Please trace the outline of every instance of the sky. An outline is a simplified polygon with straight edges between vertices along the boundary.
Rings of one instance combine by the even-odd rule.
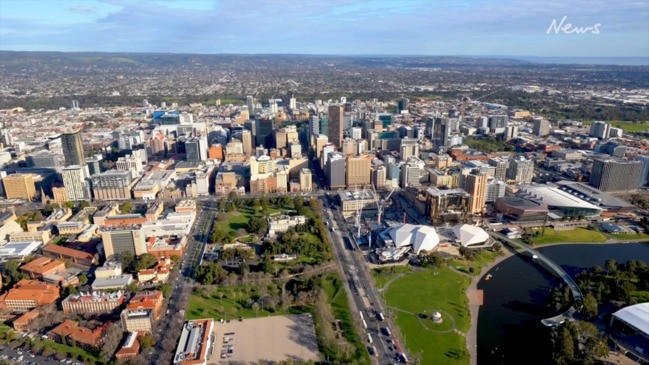
[[[128,52],[274,54],[397,55],[510,55],[553,57],[649,57],[649,0],[320,0],[20,0],[0,0],[0,50],[87,52]]]

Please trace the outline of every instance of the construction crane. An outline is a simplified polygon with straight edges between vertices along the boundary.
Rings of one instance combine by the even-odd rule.
[[[357,238],[361,236],[361,219],[363,206],[360,203],[356,212],[356,219],[355,223],[357,228],[357,234],[356,236]],[[365,194],[365,190],[363,189],[361,193],[361,199]]]
[[[387,202],[390,198],[393,193],[396,189],[396,187],[393,187],[389,194],[387,195],[385,199],[381,200],[379,200],[379,196],[376,191],[374,184],[372,184],[372,187],[375,195],[378,213],[377,218],[377,222],[380,228],[381,224],[381,220],[384,208]]]

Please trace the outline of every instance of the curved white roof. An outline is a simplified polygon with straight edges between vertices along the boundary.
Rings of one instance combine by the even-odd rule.
[[[489,238],[489,234],[481,228],[471,225],[465,224],[461,224],[463,225],[458,225],[453,228],[453,232],[463,248],[472,245],[485,243]]]
[[[404,224],[390,229],[389,234],[396,247],[412,246],[414,252],[417,254],[422,250],[427,251],[436,247],[439,243],[439,238],[434,228],[429,226],[406,224]]]
[[[613,314],[614,317],[625,322],[631,326],[649,336],[649,302],[629,306],[619,310]]]

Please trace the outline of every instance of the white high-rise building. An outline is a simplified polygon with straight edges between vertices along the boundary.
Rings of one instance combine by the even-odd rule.
[[[62,173],[63,183],[66,190],[69,201],[80,201],[88,199],[87,190],[87,185],[85,179],[84,167],[77,165],[71,165],[63,168]]]

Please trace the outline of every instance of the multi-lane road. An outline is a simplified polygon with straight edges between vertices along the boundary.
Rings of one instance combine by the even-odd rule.
[[[169,350],[164,348],[165,336],[175,333],[180,334],[180,330],[184,322],[184,315],[195,281],[195,270],[198,266],[204,250],[214,219],[215,211],[210,209],[209,204],[197,208],[197,217],[188,240],[188,244],[180,262],[180,268],[173,273],[170,282],[172,285],[172,292],[169,299],[166,314],[161,320],[158,325],[158,332],[155,336],[159,338],[156,345],[151,351],[151,363],[169,363],[169,361],[161,361],[168,359],[170,354]]]
[[[326,196],[322,199],[326,208],[324,219],[329,222],[329,237],[340,272],[344,276],[345,288],[351,300],[351,308],[353,312],[356,325],[360,330],[361,336],[372,358],[372,363],[385,364],[390,364],[407,359],[404,346],[392,320],[388,315],[387,308],[376,288],[367,267],[367,263],[361,251],[357,249],[346,222],[338,210],[332,209],[330,200]]]

